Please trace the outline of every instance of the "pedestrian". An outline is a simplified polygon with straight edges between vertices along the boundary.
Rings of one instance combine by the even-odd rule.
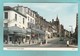
[[[19,40],[19,46],[21,42]]]
[[[19,40],[18,44],[19,42],[19,46],[21,42],[19,38],[18,42]]]
[[[29,40],[29,44],[31,44],[31,40]]]
[[[67,47],[69,47],[69,41],[67,41]]]
[[[25,43],[25,37],[23,40],[23,43]]]

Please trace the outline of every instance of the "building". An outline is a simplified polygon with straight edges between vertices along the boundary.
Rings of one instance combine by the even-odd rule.
[[[59,28],[60,30],[60,23],[58,17],[58,15],[55,22],[53,18],[52,21],[52,26],[55,26],[55,28],[57,31],[57,36],[58,38],[60,34],[59,30],[60,32]]]
[[[61,35],[58,36],[63,37],[64,37],[64,27],[61,23],[59,30],[59,34]]]
[[[29,43],[29,44],[32,43],[36,42],[37,43],[41,41],[47,40],[46,41],[54,37],[64,37],[64,33],[65,35],[64,31],[64,27],[62,24],[61,26],[57,15],[56,21],[55,22],[52,18],[52,22],[45,21],[47,20],[45,19],[41,16],[35,11],[31,10],[30,8],[18,5],[18,6],[11,7],[9,6],[4,6],[4,43],[13,43],[13,44],[21,42],[20,43],[30,42]],[[66,32],[67,34],[67,31]]]
[[[64,36],[65,38],[69,38],[71,33],[67,30],[65,28],[64,31]]]
[[[75,39],[74,43],[77,44],[78,44],[78,12],[76,15],[76,24],[75,31],[73,35],[73,36]]]
[[[16,5],[18,6],[13,7],[13,9],[26,16],[28,20],[29,27],[34,27],[31,25],[35,25],[35,12],[34,14],[33,10],[30,9],[30,8],[22,6]]]
[[[40,37],[41,34],[39,34],[39,37],[43,39],[41,40],[45,40],[46,38],[46,41],[54,36],[53,35],[53,34],[55,30],[53,26],[53,29],[52,26],[50,22],[46,21],[46,19],[45,19],[36,12],[34,11],[36,15],[35,22],[36,28],[40,30],[39,33],[41,31],[43,34],[44,35]],[[53,30],[54,30],[54,31],[53,32]]]
[[[20,13],[12,8],[8,6],[4,6],[4,42],[10,43],[9,42],[15,43],[20,40],[22,40],[22,38],[18,39],[20,38],[15,38],[17,37],[21,36],[20,35],[24,37],[22,34],[24,32],[25,33],[24,36],[26,33],[26,31],[25,31],[28,26],[27,22],[28,24],[27,20],[28,21],[26,16]]]
[[[39,40],[37,39],[43,39],[45,34],[44,29],[43,25],[44,26],[43,22],[44,23],[43,17],[42,17],[36,14],[38,13],[34,11],[27,7],[19,6],[20,5],[13,7],[13,8],[9,6],[4,6],[4,42],[11,43],[9,42],[14,43],[16,43],[20,41],[22,43],[25,38],[25,43],[28,39],[30,42],[34,42],[35,40],[35,42]],[[38,23],[37,24],[38,21],[40,22]],[[6,33],[10,32],[9,33],[9,34]],[[38,20],[40,19],[40,21]],[[8,28],[8,32],[7,30]],[[14,35],[15,33],[15,37]],[[9,37],[6,37],[7,36]]]
[[[38,36],[38,40],[43,40],[45,36],[44,26],[43,28],[44,25],[44,22],[43,17],[39,15],[36,11],[34,11],[35,15],[35,33],[37,38]]]
[[[8,6],[4,6],[4,30],[6,28],[9,29],[10,31],[13,31],[13,32],[16,31],[16,33],[20,33],[20,32],[23,33],[23,35],[25,35],[24,32],[27,33],[26,36],[28,36],[28,37],[32,37],[34,31],[31,29],[34,28],[35,25],[35,13],[33,11],[29,9],[29,11],[31,11],[31,12],[29,12],[29,14],[26,12],[26,10],[22,10],[26,8],[22,6],[14,7],[14,8]],[[13,37],[10,38],[10,37],[8,38],[6,36],[4,36],[5,38],[4,38],[4,43],[6,41],[6,39],[10,39],[13,38]],[[18,39],[14,38],[15,40],[12,41],[16,42]],[[20,38],[20,41],[23,42],[23,38],[22,39]],[[11,33],[8,34],[9,37],[9,34],[11,35]],[[7,42],[9,42],[9,40],[7,40]],[[13,30],[12,28],[14,28],[14,31]],[[18,34],[18,35],[21,35],[21,34]],[[26,13],[24,13],[25,11]],[[32,13],[31,15],[30,13]],[[27,39],[27,37],[25,39]],[[20,12],[21,9],[21,12]],[[21,29],[19,30],[19,29]],[[14,9],[15,8],[15,9]],[[16,30],[17,29],[17,30]],[[14,34],[14,33],[13,34]],[[11,41],[11,40],[10,41]],[[22,40],[22,41],[21,41]]]

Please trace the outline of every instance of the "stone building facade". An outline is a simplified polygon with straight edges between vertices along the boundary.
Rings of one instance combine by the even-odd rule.
[[[52,21],[53,22],[50,22],[46,21],[46,19],[38,14],[38,12],[34,11],[27,7],[21,6],[17,5],[19,6],[9,7],[10,6],[6,7],[8,6],[4,6],[4,18],[5,16],[4,21],[4,27],[6,27],[7,26],[6,22],[10,22],[8,25],[8,28],[13,26],[17,27],[18,33],[18,35],[20,35],[22,36],[16,36],[18,37],[17,40],[14,35],[15,34],[17,33],[13,33],[14,39],[15,40],[12,40],[12,41],[16,43],[19,39],[21,39],[20,40],[22,43],[25,38],[25,41],[24,42],[28,42],[26,41],[31,42],[39,42],[39,40],[42,41],[42,40],[46,40],[47,42],[47,40],[52,38],[55,37],[64,37],[65,33],[68,34],[68,33],[69,32],[64,30],[64,26],[61,24],[60,23],[58,16],[57,17],[55,22],[53,18]],[[8,42],[9,40],[10,39],[12,38],[6,38],[5,39],[5,34],[4,37],[4,43],[6,39],[7,39]],[[8,17],[9,17],[7,21],[6,18]],[[22,33],[23,34],[23,38],[22,35],[21,35]],[[21,33],[21,34],[19,33],[22,32]],[[20,38],[19,37],[22,37]]]
[[[76,26],[75,31],[73,36],[75,39],[75,44],[78,44],[78,12],[76,15]]]
[[[55,28],[57,31],[57,37],[59,37],[60,33],[60,29],[59,31],[60,27],[60,23],[58,17],[58,15],[55,22],[53,18],[52,21],[52,26],[55,26]]]
[[[46,39],[47,40],[53,37],[54,30],[55,31],[57,31],[53,28],[55,27],[52,27],[51,23],[47,21],[35,11],[34,11],[27,7],[21,6],[17,5],[19,6],[12,7],[8,6],[4,6],[4,16],[5,14],[4,18],[5,16],[4,21],[4,42],[6,42],[7,39],[7,42],[12,41],[12,44],[14,41],[14,44],[18,42],[24,43],[23,42],[24,38],[26,40],[24,41],[25,43],[28,39],[31,43],[31,41],[35,41],[33,42],[38,41],[40,40],[38,39],[42,40]],[[5,38],[6,37],[5,34],[6,33],[8,32],[5,32],[6,29],[5,28],[7,25],[5,22],[11,22],[9,23],[8,23],[8,29],[11,30],[9,28],[12,27],[13,29],[12,28],[13,34],[9,33],[8,35],[9,37],[10,38]],[[7,21],[5,18],[7,17],[9,17]],[[18,31],[15,33],[13,32],[16,31],[17,28]],[[16,34],[16,37],[13,35]],[[21,34],[23,34],[23,38],[22,35]],[[12,37],[9,36],[12,35]],[[14,38],[14,40],[11,39]],[[14,25],[14,29],[13,27]],[[13,23],[14,22],[16,23]],[[20,37],[22,38],[19,38]]]

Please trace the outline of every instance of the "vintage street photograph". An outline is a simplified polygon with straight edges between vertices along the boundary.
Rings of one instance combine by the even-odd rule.
[[[3,48],[7,49],[16,48],[39,48],[37,49],[42,48],[47,48],[45,49],[50,48],[78,48],[78,3],[4,3],[3,8],[3,15],[4,13],[3,18]]]

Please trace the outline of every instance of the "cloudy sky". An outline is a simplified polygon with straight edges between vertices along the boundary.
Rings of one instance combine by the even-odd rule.
[[[28,7],[32,9],[33,10],[38,12],[40,16],[43,16],[47,21],[51,21],[53,18],[55,20],[58,15],[59,21],[60,19],[60,24],[64,25],[64,28],[70,31],[71,29],[69,26],[71,25],[73,28],[73,32],[76,26],[76,13],[78,13],[78,4],[77,3],[4,3],[5,6],[13,6],[11,7],[18,5],[19,4],[19,5]]]

